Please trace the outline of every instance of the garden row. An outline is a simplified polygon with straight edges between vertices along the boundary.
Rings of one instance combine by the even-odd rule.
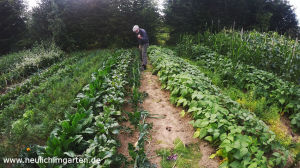
[[[92,74],[92,81],[81,90],[74,102],[74,111],[67,114],[65,120],[61,121],[51,134],[45,147],[37,147],[33,153],[45,157],[72,158],[79,157],[91,160],[94,158],[101,159],[94,162],[76,164],[76,166],[89,167],[111,167],[109,166],[118,167],[123,164],[123,157],[117,153],[118,142],[116,138],[120,128],[117,117],[121,115],[121,111],[120,111],[125,100],[124,98],[126,90],[125,87],[128,83],[127,79],[129,74],[130,66],[132,59],[132,52],[123,50],[118,50],[108,59],[104,62],[102,67],[96,72]],[[38,165],[41,167],[54,167],[60,164],[48,164],[46,165]],[[64,167],[74,167],[75,165],[69,164]],[[26,151],[21,152],[26,154]]]
[[[15,99],[21,95],[27,94],[32,88],[37,87],[43,82],[53,75],[57,73],[58,71],[75,62],[80,58],[81,54],[77,54],[73,56],[62,61],[52,65],[48,68],[43,71],[44,72],[33,74],[35,75],[30,76],[30,78],[23,83],[15,87],[10,89],[5,93],[0,96],[0,110],[2,110],[8,105],[12,103]]]
[[[5,91],[6,87],[12,84],[18,83],[19,81],[24,79],[30,75],[40,70],[48,67],[61,59],[63,55],[63,51],[61,50],[53,44],[49,46],[45,46],[41,45],[35,47],[31,50],[27,50],[20,52],[16,54],[12,54],[1,58],[1,63],[3,60],[3,67],[1,67],[0,76],[0,91]]]
[[[134,127],[139,133],[137,140],[138,141],[134,144],[129,143],[128,146],[128,152],[132,159],[133,159],[131,164],[135,168],[154,168],[155,166],[151,164],[145,152],[145,143],[148,139],[148,137],[150,133],[150,129],[152,129],[152,124],[146,122],[146,119],[151,116],[150,115],[148,111],[143,110],[140,106],[140,104],[142,104],[144,99],[147,95],[145,93],[141,93],[139,90],[140,84],[141,86],[140,75],[140,66],[139,61],[134,61],[136,62],[132,68],[131,74],[130,78],[132,82],[131,85],[132,86],[131,93],[131,103],[133,111],[127,113],[128,120]],[[135,60],[139,60],[140,59],[138,54],[136,54]]]
[[[298,39],[293,40],[283,35],[279,35],[278,33],[274,32],[262,33],[255,31],[243,31],[225,30],[215,34],[208,32],[203,34],[199,34],[196,40],[198,44],[202,43],[208,46],[215,51],[223,55],[232,59],[232,61],[236,63],[239,62],[257,67],[259,69],[265,70],[281,76],[281,78],[300,83],[300,47]]]
[[[70,53],[70,58],[79,58],[64,66],[48,78],[40,82],[38,86],[34,86],[28,93],[24,93],[18,96],[15,100],[11,100],[9,105],[5,106],[0,112],[0,123],[1,127],[0,146],[0,156],[15,157],[23,146],[23,145],[31,143],[42,144],[46,141],[49,134],[60,119],[64,118],[65,113],[73,109],[70,105],[78,93],[82,88],[89,81],[91,73],[95,72],[102,64],[103,60],[110,56],[111,52],[106,50],[101,51],[83,52]]]
[[[253,66],[248,65],[241,63],[236,63],[229,58],[227,58],[217,53],[212,51],[208,48],[201,45],[194,45],[188,46],[184,44],[179,44],[177,50],[179,55],[190,59],[197,62],[200,67],[204,67],[219,76],[223,86],[234,86],[244,91],[251,92],[252,96],[252,99],[254,99],[264,103],[265,108],[270,107],[266,110],[257,111],[257,116],[265,118],[272,117],[275,111],[275,115],[279,116],[279,113],[287,113],[291,120],[291,124],[299,131],[300,129],[300,89],[299,85],[296,85],[291,82],[280,79],[279,77],[271,73],[267,72],[263,70],[260,70]],[[183,51],[183,45],[185,48]]]
[[[206,77],[197,67],[189,64],[181,58],[175,56],[173,51],[156,47],[151,47],[149,56],[154,67],[154,73],[157,73],[162,84],[162,88],[172,91],[170,101],[178,106],[183,106],[187,112],[191,114],[193,118],[192,124],[196,130],[194,137],[198,137],[204,139],[217,146],[218,150],[214,156],[219,156],[223,158],[220,167],[259,167],[263,168],[272,167],[284,167],[287,163],[288,156],[292,156],[287,149],[275,140],[275,135],[264,122],[258,119],[254,114],[247,110],[242,108],[241,105],[222,94],[221,90],[212,84],[211,80]]]

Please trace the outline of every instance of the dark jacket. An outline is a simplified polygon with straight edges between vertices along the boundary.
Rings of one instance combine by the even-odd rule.
[[[142,45],[149,43],[149,39],[147,33],[144,29],[140,28],[139,31],[139,33],[137,33],[137,36],[140,35],[142,36],[142,39],[138,39],[139,44]]]

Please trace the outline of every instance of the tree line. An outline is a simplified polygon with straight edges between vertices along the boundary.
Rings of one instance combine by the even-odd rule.
[[[165,5],[164,15],[161,16],[154,0],[41,0],[41,3],[30,11],[26,11],[26,6],[23,0],[0,0],[0,54],[31,47],[35,42],[48,41],[54,42],[65,51],[95,48],[120,47],[130,47],[136,45],[136,40],[134,35],[131,30],[133,25],[137,24],[146,29],[152,44],[157,42],[157,33],[165,27],[169,28],[171,37],[170,42],[176,42],[177,35],[185,33],[199,33],[209,30],[216,33],[224,28],[230,28],[250,30],[255,29],[259,31],[276,31],[282,34],[293,36],[297,36],[299,32],[298,24],[295,13],[291,5],[286,0],[165,0]]]
[[[171,37],[176,37],[176,34],[189,33],[195,33],[207,31],[216,32],[220,31],[225,28],[241,29],[248,30],[255,30],[264,32],[267,31],[274,31],[291,36],[297,36],[299,32],[298,22],[294,11],[291,5],[285,0],[166,0],[168,1],[165,5],[166,9],[165,14],[166,12],[165,18],[166,24],[172,28]]]
[[[41,0],[41,3],[31,11],[26,12],[23,0],[18,0],[14,1],[8,0],[1,0],[1,7],[0,5],[1,16],[6,16],[6,20],[1,20],[1,33],[0,38],[1,54],[16,48],[20,48],[29,47],[36,42],[45,41],[54,41],[58,46],[67,51],[79,49],[101,48],[112,47],[128,47],[136,45],[137,41],[132,30],[133,25],[138,24],[147,30],[150,36],[150,41],[156,41],[155,33],[155,29],[161,21],[156,4],[151,0]],[[9,44],[1,39],[11,40]],[[20,23],[20,25],[13,25],[16,23]],[[2,10],[2,8],[7,10]]]

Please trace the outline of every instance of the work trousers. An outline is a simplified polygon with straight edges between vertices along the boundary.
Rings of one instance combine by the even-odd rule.
[[[139,46],[140,52],[140,56],[142,64],[142,66],[146,67],[147,63],[147,48],[149,47],[149,43],[147,43]]]

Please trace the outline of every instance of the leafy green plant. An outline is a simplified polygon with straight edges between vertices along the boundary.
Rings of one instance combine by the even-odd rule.
[[[154,168],[155,166],[150,163],[145,153],[144,147],[144,143],[147,139],[147,135],[149,134],[149,130],[153,127],[151,125],[145,122],[145,120],[148,116],[150,114],[146,111],[144,111],[140,113],[141,115],[141,121],[138,125],[139,131],[139,136],[138,140],[135,145],[129,143],[128,146],[129,153],[132,158],[134,162],[134,164],[133,162],[134,168]]]
[[[179,168],[194,168],[199,167],[199,161],[201,157],[201,149],[200,149],[198,144],[189,144],[187,145],[182,142],[178,137],[174,142],[174,149],[161,149],[157,151],[156,152],[158,156],[162,157],[161,164],[162,168],[172,168],[175,166]]]
[[[142,111],[137,111],[133,112],[129,112],[128,115],[130,123],[136,127],[137,128],[139,124],[140,120],[142,116]]]
[[[250,96],[244,100],[253,104],[248,106],[253,106],[253,111],[257,113],[260,117],[265,117],[272,116],[273,111],[275,107],[278,109],[277,116],[279,116],[279,112],[283,111],[290,115],[298,113],[300,109],[299,110],[298,104],[300,104],[300,90],[299,86],[287,81],[282,80],[277,76],[271,73],[261,70],[259,70],[253,66],[245,65],[247,64],[237,63],[237,64],[231,59],[212,51],[208,48],[201,45],[191,45],[188,55],[193,55],[193,61],[197,60],[197,65],[204,68],[208,69],[211,73],[218,74],[217,78],[219,78],[213,82],[223,87],[236,87],[244,92],[248,92]],[[268,110],[271,114],[263,114]],[[222,80],[222,84],[218,84],[220,79]],[[214,74],[209,76],[215,76]]]
[[[267,156],[270,153],[274,153],[278,150],[282,151],[281,155],[284,159],[279,163],[275,163],[275,166],[282,167],[287,159],[288,150],[276,141],[274,133],[268,129],[267,125],[256,117],[254,114],[247,110],[242,108],[240,104],[223,95],[221,90],[212,84],[211,80],[204,75],[198,68],[177,57],[169,50],[151,46],[149,55],[154,67],[153,72],[158,74],[159,78],[162,83],[162,88],[172,91],[170,101],[178,106],[182,106],[192,115],[193,119],[190,123],[197,129],[193,137],[204,139],[220,148],[215,155],[223,157],[222,163],[220,167],[254,167],[258,165],[261,167],[268,167],[272,158]]]
[[[300,113],[298,113],[291,116],[292,121],[291,119],[291,124],[298,128],[300,128]]]

